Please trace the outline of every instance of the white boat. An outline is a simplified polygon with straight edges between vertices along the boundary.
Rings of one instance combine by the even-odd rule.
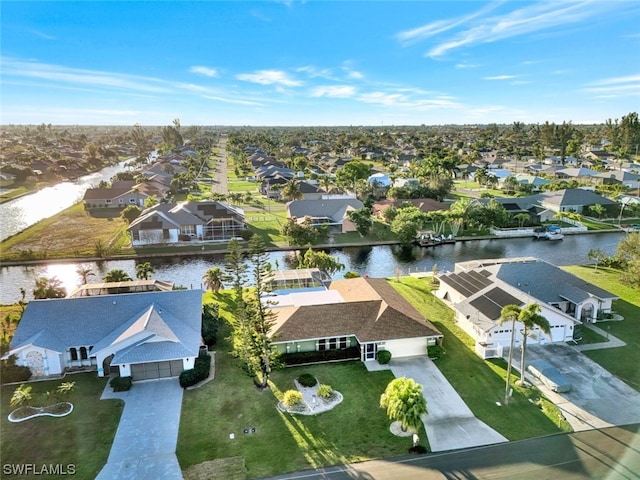
[[[564,236],[560,231],[548,231],[544,233],[543,238],[543,239],[550,240],[561,240],[565,237]]]

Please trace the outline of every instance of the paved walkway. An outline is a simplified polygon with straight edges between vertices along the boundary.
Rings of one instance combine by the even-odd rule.
[[[626,344],[625,342],[612,335],[607,331],[603,330],[603,329],[592,324],[585,323],[584,327],[592,330],[609,340],[607,342],[579,345],[572,347],[579,351],[594,350],[602,349],[607,348],[613,348],[625,346]]]
[[[113,393],[111,388],[108,384],[101,398],[118,398],[124,401],[125,405],[107,463],[98,475],[96,480],[132,480],[183,479],[182,473],[175,454],[182,402],[183,392],[176,378],[141,382],[136,382],[128,392]]]
[[[396,378],[403,377],[412,378],[423,386],[423,393],[427,403],[429,413],[424,423],[431,449],[435,452],[493,444],[509,440],[475,417],[471,411],[432,361],[424,356],[397,359],[393,359],[390,364],[392,372]]]

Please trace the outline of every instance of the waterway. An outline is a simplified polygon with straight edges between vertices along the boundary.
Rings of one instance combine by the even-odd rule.
[[[542,259],[558,266],[589,263],[587,256],[590,249],[600,248],[612,256],[624,233],[595,233],[597,234],[567,235],[560,241],[543,241],[526,238],[479,240],[427,248],[416,247],[407,251],[395,246],[352,247],[331,249],[329,253],[346,266],[333,278],[340,278],[349,270],[373,277],[390,277],[400,274],[404,275],[415,272],[431,272],[435,265],[440,272],[452,271],[456,262],[487,258],[510,258],[530,256]],[[76,270],[80,264],[96,273],[89,280],[97,282],[111,269],[122,269],[135,279],[136,260],[116,260],[99,262],[50,264],[46,265],[6,267],[0,268],[0,304],[13,303],[20,299],[20,287],[25,288],[29,299],[37,276],[57,277],[68,291],[75,289],[80,282]],[[200,256],[138,259],[137,263],[149,261],[155,269],[154,278],[171,281],[187,288],[201,288],[203,276],[208,268],[215,266],[223,267],[224,254],[209,254]],[[270,260],[275,268],[292,268],[295,251],[269,253]]]
[[[87,189],[98,185],[102,180],[109,181],[116,173],[126,170],[125,164],[132,159],[128,159],[113,166],[107,167],[99,171],[79,178],[73,182],[62,182],[53,186],[44,188],[36,192],[22,196],[13,200],[0,204],[0,241],[18,233],[44,219],[52,216],[75,204],[82,199]]]

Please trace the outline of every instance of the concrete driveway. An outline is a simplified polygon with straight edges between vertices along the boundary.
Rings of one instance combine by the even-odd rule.
[[[113,393],[108,384],[101,398],[118,398],[126,402],[123,411],[107,463],[97,477],[98,480],[183,479],[182,473],[175,454],[182,402],[183,391],[176,378],[153,381],[136,382],[128,392]]]
[[[552,391],[528,374],[526,379],[533,383],[552,401],[556,404],[575,431],[640,423],[640,393],[630,387],[576,349],[565,344],[527,345],[526,364],[538,359],[544,359],[572,382],[572,388],[570,392],[559,394]],[[519,348],[516,353],[519,357]]]
[[[426,399],[429,413],[424,423],[431,449],[434,452],[507,442],[506,438],[475,417],[471,411],[439,370],[429,358],[424,356],[394,359],[390,363],[391,370],[396,378],[403,377],[411,378],[423,386],[423,394]]]

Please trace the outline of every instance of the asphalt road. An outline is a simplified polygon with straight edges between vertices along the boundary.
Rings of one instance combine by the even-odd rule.
[[[296,472],[271,478],[270,480],[318,479],[327,480],[389,480],[476,479],[561,480],[596,479],[640,479],[640,423],[634,425],[556,435],[449,452],[379,460],[315,470]]]

